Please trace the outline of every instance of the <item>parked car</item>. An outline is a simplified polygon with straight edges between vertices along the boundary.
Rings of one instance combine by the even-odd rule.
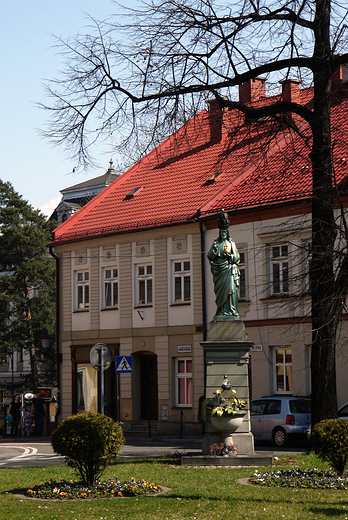
[[[276,446],[284,446],[290,440],[309,440],[311,424],[311,400],[306,398],[286,397],[276,397],[270,397],[257,399],[250,401],[250,408],[251,428],[255,441],[273,441]]]
[[[348,420],[348,402],[338,409],[338,417],[341,419]]]

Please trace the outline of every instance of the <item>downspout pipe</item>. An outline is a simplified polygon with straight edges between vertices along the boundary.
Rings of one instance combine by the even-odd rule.
[[[56,370],[58,393],[57,399],[58,403],[58,407],[57,416],[61,414],[60,397],[60,367],[62,359],[61,360],[60,345],[60,328],[59,330],[60,322],[60,259],[56,254],[52,245],[49,245],[49,252],[51,256],[55,259],[56,263],[56,335]]]
[[[201,247],[201,272],[202,294],[202,298],[203,338],[204,343],[207,338],[207,316],[206,293],[206,269],[205,238],[205,225],[203,221],[199,220],[200,237]],[[204,362],[204,395],[200,397],[200,402],[199,411],[203,405],[204,400],[206,395],[206,369],[205,350],[203,350]],[[202,424],[205,432],[205,422],[199,412],[199,419]]]
[[[202,292],[202,297],[203,303],[202,301],[203,335],[203,341],[206,341],[207,337],[207,316],[206,293],[206,265],[205,242],[205,224],[201,219],[199,222],[200,235],[201,247],[201,270]]]

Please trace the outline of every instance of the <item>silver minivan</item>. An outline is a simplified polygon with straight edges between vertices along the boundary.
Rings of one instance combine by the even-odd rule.
[[[255,399],[250,402],[250,409],[251,429],[255,440],[260,441],[273,441],[276,446],[283,446],[290,440],[309,440],[311,424],[311,400],[306,398],[286,397],[274,397]]]

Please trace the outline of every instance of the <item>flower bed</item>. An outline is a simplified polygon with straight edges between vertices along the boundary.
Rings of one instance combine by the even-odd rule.
[[[348,476],[344,476],[340,477],[331,470],[327,471],[322,471],[315,468],[305,470],[299,469],[295,469],[272,471],[264,473],[259,473],[256,469],[254,475],[250,478],[250,482],[264,486],[273,487],[309,488],[333,489],[348,490]]]
[[[81,499],[107,497],[127,497],[134,496],[155,494],[161,491],[161,486],[146,481],[141,479],[137,481],[133,478],[128,482],[122,482],[117,479],[110,479],[105,482],[99,482],[94,486],[87,486],[75,480],[70,480],[50,481],[40,485],[36,485],[26,491],[26,496],[31,497],[47,499]]]

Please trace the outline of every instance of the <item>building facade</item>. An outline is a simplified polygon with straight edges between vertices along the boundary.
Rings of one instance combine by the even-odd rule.
[[[178,432],[182,424],[189,432],[201,431],[201,404],[204,393],[204,359],[201,345],[215,312],[213,285],[206,254],[217,233],[216,217],[223,207],[231,216],[230,233],[241,254],[240,311],[253,347],[250,365],[250,398],[279,394],[311,396],[310,376],[311,308],[308,269],[310,262],[311,223],[311,169],[307,147],[300,136],[285,128],[276,128],[266,120],[247,124],[235,110],[221,109],[215,101],[210,106],[117,179],[55,231],[51,246],[57,261],[59,272],[59,335],[61,406],[62,418],[83,410],[99,411],[101,400],[97,371],[89,363],[89,351],[94,344],[104,343],[112,350],[113,364],[105,373],[105,413],[123,421],[127,430],[142,421],[151,420],[161,433]],[[338,188],[345,205],[347,138],[342,130],[348,109],[346,84],[341,73],[336,79],[332,115],[332,130],[335,140],[335,169]],[[343,314],[337,366],[339,406],[348,400],[344,377],[347,365],[346,318]],[[264,79],[255,79],[240,88],[240,100],[267,104],[275,100],[266,96]],[[299,84],[290,80],[283,85],[282,99],[302,101],[310,110],[313,99],[313,89],[301,90]],[[133,372],[116,375],[115,356],[132,356]],[[302,135],[309,130],[302,125]]]
[[[204,370],[200,344],[202,340],[202,293],[200,273],[200,236],[198,226],[193,224],[171,228],[169,232],[166,228],[146,233],[137,233],[93,240],[80,249],[71,244],[59,247],[59,262],[63,280],[61,288],[61,384],[62,392],[61,407],[64,416],[81,411],[97,411],[100,407],[98,392],[100,374],[90,364],[89,355],[91,347],[98,343],[105,343],[112,351],[113,363],[104,373],[105,413],[128,424],[147,420],[163,422],[163,431],[172,422],[180,423],[180,411],[184,410],[186,425],[193,425],[198,414],[198,402],[204,391]],[[132,356],[133,372],[119,375],[119,387],[116,380],[115,356]]]

